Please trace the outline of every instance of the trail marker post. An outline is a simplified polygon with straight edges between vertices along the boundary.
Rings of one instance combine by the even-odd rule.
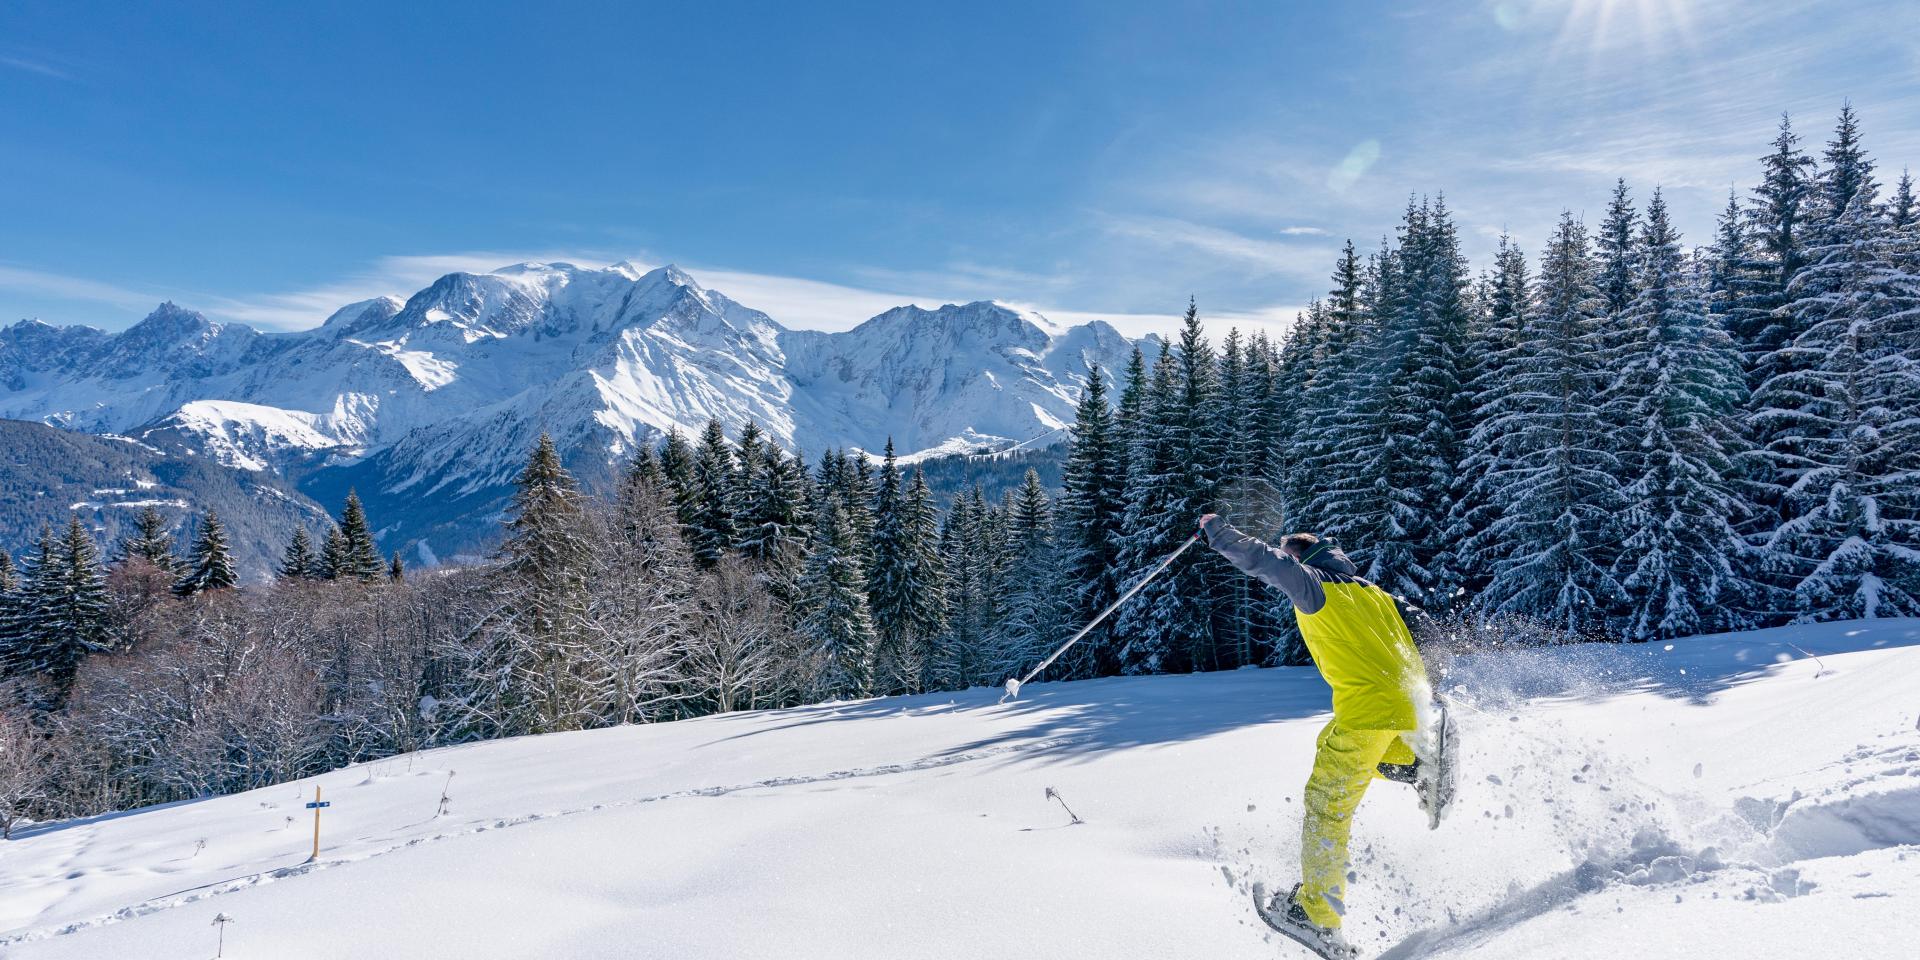
[[[328,807],[330,803],[323,800],[321,788],[316,784],[315,800],[304,805],[314,811],[314,840],[312,854],[307,862],[316,862],[320,851],[320,815],[322,809]]]

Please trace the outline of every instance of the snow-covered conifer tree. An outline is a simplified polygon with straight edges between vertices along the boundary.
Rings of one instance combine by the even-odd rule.
[[[1500,514],[1500,503],[1494,494],[1506,464],[1503,436],[1480,426],[1488,421],[1496,404],[1502,402],[1510,388],[1511,366],[1522,356],[1522,333],[1531,298],[1530,280],[1523,251],[1503,233],[1498,244],[1493,268],[1484,281],[1483,309],[1470,326],[1469,381],[1465,388],[1474,400],[1474,425],[1466,439],[1460,472],[1456,480],[1448,538],[1451,545],[1445,561],[1454,571],[1463,597],[1469,600],[1485,588],[1501,550],[1482,536]]]
[[[697,561],[704,567],[711,568],[727,552],[735,548],[737,535],[734,513],[735,457],[717,420],[709,420],[704,431],[691,468],[691,521],[688,525],[687,539]]]
[[[1029,468],[1019,489],[1010,493],[1006,516],[1007,595],[1004,615],[991,645],[997,673],[1011,677],[1045,656],[1058,633],[1064,610],[1061,595],[1054,529],[1053,508],[1035,471]]]
[[[1125,458],[1103,371],[1093,364],[1078,405],[1063,477],[1064,491],[1060,506],[1063,535],[1064,566],[1068,572],[1069,616],[1080,623],[1089,620],[1118,597],[1120,580],[1119,560],[1125,508]],[[1063,668],[1063,673],[1080,676],[1111,673],[1117,666],[1110,646],[1111,630],[1105,624],[1081,643],[1086,649]]]
[[[148,504],[136,515],[134,532],[123,538],[119,544],[117,560],[122,563],[138,559],[166,572],[176,572],[180,560],[175,554],[175,543],[164,518],[154,506]]]
[[[350,490],[344,503],[339,530],[342,538],[341,551],[334,568],[334,577],[342,579],[349,578],[369,583],[382,579],[386,572],[386,564],[376,543],[361,502],[355,491]]]
[[[1692,269],[1686,261],[1659,190],[1654,191],[1641,235],[1634,299],[1624,314],[1628,340],[1615,344],[1610,365],[1614,379],[1606,394],[1612,428],[1621,432],[1612,446],[1620,460],[1625,510],[1619,519],[1621,552],[1612,569],[1626,592],[1625,638],[1638,641],[1690,635],[1743,625],[1734,613],[1744,590],[1735,564],[1744,546],[1730,522],[1740,509],[1732,486],[1733,458],[1742,445],[1738,417],[1746,393],[1739,352],[1707,310]]]
[[[1855,184],[1853,197],[1839,217],[1821,228],[1822,241],[1789,290],[1795,326],[1805,328],[1792,342],[1774,352],[1764,367],[1771,373],[1754,395],[1752,422],[1774,467],[1781,498],[1782,522],[1766,541],[1795,596],[1797,621],[1920,614],[1920,499],[1914,479],[1920,448],[1920,287],[1902,231],[1891,230],[1873,201],[1871,180]]]
[[[671,428],[659,451],[659,466],[674,500],[682,525],[690,528],[696,522],[698,502],[695,489],[694,465],[695,455],[691,446],[676,426]]]
[[[1128,501],[1120,561],[1130,583],[1196,532],[1202,504],[1212,500],[1212,475],[1207,466],[1193,463],[1190,458],[1204,445],[1213,425],[1205,422],[1212,391],[1212,351],[1202,336],[1196,308],[1191,303],[1181,334],[1179,355],[1165,342],[1154,367],[1139,425],[1132,431],[1133,449],[1129,452]],[[1213,646],[1210,603],[1213,581],[1203,569],[1185,563],[1155,580],[1119,616],[1118,632],[1123,636],[1122,667],[1128,673],[1186,672],[1209,659]]]
[[[866,570],[866,590],[877,639],[875,690],[891,693],[916,691],[925,668],[921,638],[912,614],[916,594],[927,587],[917,578],[924,548],[913,539],[919,531],[910,525],[906,492],[889,437],[871,508],[873,517],[871,561]]]
[[[88,655],[111,647],[105,574],[92,533],[76,518],[70,518],[64,536],[44,527],[36,549],[28,555],[20,590],[14,601],[12,625],[6,630],[6,662],[0,665],[0,675],[25,678],[38,686],[37,706],[51,710],[63,704],[81,661]]]
[[[746,511],[740,518],[740,553],[749,560],[779,601],[790,606],[796,601],[794,586],[804,560],[808,538],[808,505],[812,497],[805,466],[796,456],[788,456],[770,446],[757,471],[746,479]]]
[[[798,631],[829,663],[825,684],[829,697],[863,697],[873,694],[877,642],[865,595],[866,579],[841,505],[830,502],[817,518],[814,543],[798,586],[804,611]]]
[[[1788,289],[1807,262],[1806,222],[1812,216],[1814,163],[1799,147],[1800,138],[1792,131],[1790,118],[1783,115],[1772,153],[1762,158],[1763,179],[1755,189],[1747,216],[1746,233],[1753,245],[1756,270],[1746,297],[1725,315],[1726,327],[1745,357],[1750,385],[1772,374],[1764,366],[1770,353],[1791,341],[1797,333],[1790,324],[1788,315],[1780,309],[1789,301]]]
[[[1892,196],[1887,205],[1888,226],[1892,229],[1898,231],[1906,230],[1920,218],[1920,204],[1916,200],[1910,171],[1903,169]]]
[[[311,538],[304,525],[297,525],[283,553],[282,561],[276,570],[276,577],[283,581],[319,579],[319,557],[313,547]]]
[[[1482,614],[1536,616],[1558,631],[1577,635],[1602,627],[1621,590],[1608,568],[1607,537],[1612,517],[1620,506],[1618,469],[1600,399],[1605,373],[1602,347],[1604,308],[1584,226],[1565,212],[1542,257],[1532,303],[1520,331],[1519,342],[1501,362],[1507,373],[1483,403],[1476,445],[1500,463],[1485,476],[1484,488],[1498,515],[1477,541],[1497,553],[1490,581],[1473,603]]]
[[[200,527],[180,576],[173,585],[173,592],[180,596],[192,596],[209,591],[230,588],[238,582],[227,534],[216,512],[210,509],[202,519]],[[350,496],[349,505],[357,508],[357,501]]]
[[[468,707],[478,709],[498,735],[576,729],[591,725],[590,700],[577,669],[587,637],[584,624],[588,616],[588,578],[594,551],[588,540],[585,507],[573,476],[564,469],[551,438],[543,433],[516,482],[506,521],[507,536],[499,552],[501,563],[495,572],[500,608],[490,633],[491,647],[477,672],[481,683]]]

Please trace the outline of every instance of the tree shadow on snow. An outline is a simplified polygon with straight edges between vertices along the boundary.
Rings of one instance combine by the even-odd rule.
[[[1190,741],[1242,728],[1327,714],[1330,709],[1330,690],[1311,667],[1282,667],[1203,674],[1108,678],[1065,682],[1038,682],[1024,686],[1020,698],[1003,703],[1000,688],[975,688],[963,691],[825,704],[788,710],[791,720],[757,727],[716,742],[845,721],[968,713],[995,733],[951,746],[930,756],[936,758],[968,754],[1018,753],[1019,759],[1081,759],[1109,751]]]
[[[1330,709],[1330,691],[1312,667],[1282,667],[1201,674],[1029,683],[1017,700],[1003,702],[999,687],[825,704],[785,710],[782,722],[762,723],[718,742],[844,721],[968,712],[994,733],[943,749],[934,758],[1007,752],[1022,760],[1074,761],[1114,750],[1187,742],[1238,729],[1326,715]],[[1436,657],[1432,664],[1440,689],[1457,691],[1481,706],[1539,699],[1596,699],[1643,691],[1705,705],[1719,692],[1782,669],[1803,670],[1816,679],[1836,671],[1822,657],[1849,652],[1920,645],[1920,620],[1904,619],[1799,626],[1646,644],[1593,643],[1543,648],[1489,649],[1456,658],[1444,672]]]

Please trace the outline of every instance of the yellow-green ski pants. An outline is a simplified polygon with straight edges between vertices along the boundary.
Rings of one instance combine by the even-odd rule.
[[[1334,718],[1319,734],[1314,765],[1305,789],[1302,852],[1303,881],[1297,899],[1313,923],[1329,928],[1340,928],[1344,911],[1344,888],[1351,821],[1380,763],[1414,764],[1415,755],[1402,736],[1412,736],[1412,731],[1349,729]]]

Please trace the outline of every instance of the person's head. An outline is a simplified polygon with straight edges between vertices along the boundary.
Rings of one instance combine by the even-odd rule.
[[[1281,541],[1280,546],[1282,551],[1297,560],[1302,560],[1307,557],[1320,542],[1320,538],[1313,533],[1303,532],[1286,535]]]

